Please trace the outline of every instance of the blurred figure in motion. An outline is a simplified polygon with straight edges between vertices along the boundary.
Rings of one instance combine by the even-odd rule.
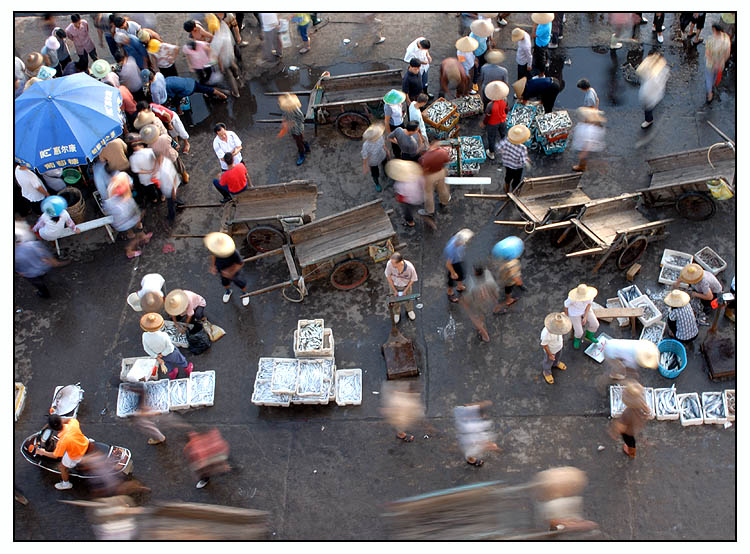
[[[399,382],[387,381],[383,384],[382,393],[383,404],[381,408],[381,412],[388,422],[397,432],[396,437],[405,442],[413,442],[414,436],[405,431],[424,418],[424,406],[418,392],[413,392],[411,382]]]
[[[583,519],[583,499],[581,494],[588,481],[585,472],[573,467],[556,467],[538,473],[534,481],[537,487],[538,510],[541,516],[549,525],[549,530],[587,531],[598,527],[597,523]]]
[[[129,241],[124,248],[128,258],[133,258],[141,255],[141,250],[137,249],[139,245],[146,245],[154,233],[145,233],[141,222],[142,214],[132,196],[131,185],[131,180],[127,173],[120,171],[113,176],[107,189],[108,197],[103,203],[103,210],[106,215],[111,215],[114,219],[112,226],[117,232],[125,232]]]
[[[125,475],[119,471],[114,460],[110,459],[102,452],[96,449],[91,449],[90,453],[86,454],[80,462],[81,468],[93,477],[88,480],[92,497],[97,498],[119,495],[127,495],[143,493],[152,490],[135,479],[127,479]]]
[[[481,266],[474,266],[473,276],[466,280],[466,290],[461,298],[461,303],[478,332],[482,341],[486,342],[490,341],[485,322],[485,315],[491,311],[498,304],[499,294],[499,287],[491,273]]]
[[[195,486],[199,489],[204,488],[209,482],[210,478],[227,472],[231,469],[228,462],[229,445],[222,437],[218,429],[214,429],[203,433],[192,431],[188,433],[188,442],[184,448],[184,454],[187,459],[190,468],[199,479]]]
[[[655,370],[658,366],[659,353],[658,348],[653,342],[646,340],[614,339],[609,339],[606,343],[604,349],[604,356],[610,369],[609,377],[616,380],[638,376],[637,368],[641,367]]]
[[[134,415],[137,427],[145,434],[149,437],[147,441],[149,445],[153,445],[160,444],[166,441],[166,438],[156,425],[153,418],[158,412],[149,412],[145,402],[145,382],[138,382],[136,383],[124,383],[123,388],[136,394],[138,398],[137,409]]]
[[[623,446],[623,450],[632,460],[636,455],[636,442],[635,437],[642,429],[649,413],[649,407],[644,396],[644,387],[635,381],[630,381],[626,384],[623,394],[623,402],[626,408],[620,417],[612,420],[609,431],[612,438],[617,439],[621,437],[624,442]]]
[[[712,35],[705,45],[705,52],[706,64],[705,63],[706,101],[710,103],[713,99],[713,89],[719,85],[725,65],[730,56],[731,50],[731,41],[729,37],[716,22],[712,26]]]
[[[661,55],[655,53],[648,56],[637,68],[636,72],[641,81],[641,85],[639,91],[639,100],[644,110],[645,115],[645,119],[641,126],[644,130],[653,124],[653,111],[663,98],[669,74],[666,61]]]
[[[22,227],[19,231],[15,232],[14,266],[15,272],[21,275],[35,287],[37,295],[43,298],[50,298],[50,293],[43,276],[52,268],[67,265],[71,261],[58,261],[39,240],[28,239],[28,235]]]
[[[468,464],[479,467],[485,463],[481,458],[485,453],[500,450],[494,441],[497,434],[491,430],[493,422],[484,415],[483,410],[491,405],[490,401],[483,402],[454,407],[454,416],[457,432],[458,443]]]
[[[579,115],[583,119],[576,126],[573,133],[573,148],[578,154],[578,163],[572,167],[572,171],[581,172],[586,171],[590,152],[596,153],[601,152],[605,149],[605,133],[604,124],[606,121],[602,112],[595,108],[582,107],[577,110]]]

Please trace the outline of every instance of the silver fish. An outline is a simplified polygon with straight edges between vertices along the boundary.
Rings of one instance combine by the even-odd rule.
[[[712,251],[709,247],[705,247],[697,253],[696,252],[695,258],[699,259],[703,263],[711,268],[716,269],[722,268],[725,264],[718,256],[715,252]]]
[[[537,127],[540,133],[544,135],[557,134],[563,131],[568,130],[572,127],[572,121],[567,111],[563,111],[553,112],[537,115],[535,121]]]
[[[665,265],[662,269],[660,274],[660,278],[666,280],[674,282],[679,278],[680,271],[672,268]]]
[[[692,395],[682,397],[680,409],[684,419],[700,419],[702,418],[700,406],[699,402],[696,396]]]
[[[690,258],[685,257],[676,255],[669,255],[665,257],[664,262],[667,264],[680,267],[683,267],[687,265],[691,262]]]

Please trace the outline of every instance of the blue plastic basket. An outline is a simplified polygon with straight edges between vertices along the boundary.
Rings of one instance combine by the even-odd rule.
[[[665,368],[659,362],[659,371],[662,376],[672,379],[677,377],[685,368],[687,364],[687,356],[685,348],[679,341],[671,339],[664,339],[659,342],[658,347],[659,353],[672,352],[678,356],[682,362],[679,368],[675,370],[669,370]]]

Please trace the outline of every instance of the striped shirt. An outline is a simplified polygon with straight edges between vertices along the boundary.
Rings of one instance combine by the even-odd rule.
[[[527,148],[523,145],[516,145],[510,142],[505,138],[499,144],[499,146],[502,163],[506,168],[517,169],[522,168],[527,160]]]
[[[675,322],[676,327],[675,336],[678,340],[690,340],[696,337],[699,331],[697,326],[695,314],[690,304],[684,305],[686,306],[671,309],[668,315],[668,319]]]

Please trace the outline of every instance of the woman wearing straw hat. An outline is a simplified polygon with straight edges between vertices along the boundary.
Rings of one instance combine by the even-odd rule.
[[[517,42],[517,48],[516,58],[517,66],[517,79],[521,79],[525,77],[531,77],[531,72],[533,60],[530,34],[519,28],[514,28],[511,37],[512,42]]]
[[[361,153],[363,164],[363,173],[366,174],[369,168],[377,192],[381,192],[382,188],[380,182],[380,172],[384,162],[389,154],[384,141],[383,136],[385,128],[382,123],[374,123],[363,133],[363,143]]]
[[[690,304],[690,296],[686,293],[680,290],[671,290],[664,298],[664,302],[670,309],[667,318],[668,328],[671,336],[684,343],[688,343],[695,339],[699,332],[694,311]]]
[[[544,326],[540,338],[540,343],[544,351],[544,357],[542,363],[543,374],[545,381],[549,384],[554,384],[554,380],[551,369],[554,367],[563,371],[568,368],[560,359],[560,355],[563,348],[563,336],[568,334],[572,327],[571,321],[567,315],[559,312],[549,314],[545,317]]]
[[[489,48],[495,46],[492,37],[495,30],[491,19],[478,19],[471,23],[471,32],[469,36],[477,41],[478,46],[473,52],[477,60],[473,78],[473,89],[476,93],[479,89],[478,82],[480,70],[486,64],[485,55]]]
[[[647,340],[615,339],[608,339],[605,345],[603,353],[610,371],[609,378],[619,380],[629,376],[634,378],[638,377],[638,368],[653,369],[658,369],[659,351],[655,343]]]
[[[722,291],[723,287],[713,273],[706,271],[699,265],[695,263],[691,263],[682,268],[679,278],[672,287],[676,289],[683,283],[691,285],[693,290],[689,293],[691,297],[700,299],[705,311],[709,314],[715,307],[713,304],[714,297]]]
[[[503,167],[505,168],[505,193],[515,189],[520,184],[524,168],[528,163],[528,155],[527,148],[524,144],[530,137],[530,130],[525,126],[520,124],[514,126],[509,130],[507,135],[498,145],[498,149]]]
[[[233,283],[244,293],[246,293],[246,282],[240,277],[239,273],[244,263],[239,253],[231,236],[220,232],[212,232],[204,237],[204,244],[211,253],[211,259],[210,272],[215,275],[220,275],[221,283],[225,290],[221,300],[227,304],[232,296],[231,285]],[[249,306],[249,296],[242,296],[242,306]]]
[[[533,61],[533,66],[539,71],[544,71],[549,64],[549,60],[548,47],[551,39],[552,27],[552,22],[555,16],[554,13],[532,13],[531,18],[535,26],[530,37],[534,40]]]
[[[585,337],[590,341],[594,343],[598,343],[598,339],[594,335],[600,325],[594,313],[592,307],[593,300],[598,293],[597,289],[583,284],[581,284],[570,291],[564,303],[566,315],[570,318],[574,331],[574,340],[573,344],[575,349],[579,349],[581,340],[584,334],[584,324],[585,326]]]
[[[473,87],[469,92],[472,94],[477,94],[478,88],[474,80],[474,76],[478,70],[477,67],[478,63],[474,51],[478,49],[479,45],[477,40],[469,36],[456,40],[456,55],[459,62],[462,66],[467,76],[471,76]]]
[[[578,163],[572,167],[572,171],[582,172],[586,171],[589,154],[593,152],[596,153],[603,151],[605,147],[604,136],[605,138],[605,130],[603,125],[606,121],[602,112],[594,108],[581,107],[577,110],[582,119],[575,127],[573,134],[573,148],[578,154]]]
[[[176,379],[179,373],[179,369],[184,369],[188,378],[193,370],[193,364],[188,362],[180,351],[175,347],[167,333],[161,330],[164,323],[162,316],[157,313],[147,313],[141,317],[140,324],[141,328],[144,332],[142,336],[142,344],[145,352],[152,358],[164,363],[168,370],[168,376],[170,380]]]
[[[400,160],[391,160],[386,164],[385,169],[388,176],[395,181],[393,187],[397,196],[397,200],[403,205],[404,216],[405,220],[404,225],[408,227],[414,227],[415,223],[413,213],[423,201],[423,190],[424,186],[423,181],[423,171],[420,165],[414,161]]]
[[[509,88],[507,84],[501,81],[495,81],[488,84],[483,92],[486,94],[489,101],[486,105],[484,118],[479,127],[486,127],[486,137],[485,148],[488,156],[491,160],[495,160],[495,153],[498,137],[501,139],[505,138],[506,132],[507,104],[505,100],[509,92]]]
[[[43,66],[44,60],[42,54],[38,52],[32,52],[26,56],[24,61],[25,65],[25,74],[28,80],[29,79],[38,75],[39,69]]]
[[[404,123],[403,108],[403,103],[406,99],[406,95],[401,91],[392,88],[383,98],[384,104],[384,119],[387,133],[394,132],[396,128],[403,127]],[[394,157],[401,158],[401,152],[398,145],[393,145],[392,149]]]
[[[481,92],[483,103],[486,107],[488,100],[485,91],[488,84],[495,81],[501,81],[508,85],[508,72],[506,68],[499,65],[504,59],[504,55],[501,50],[491,49],[485,53],[484,58],[486,63],[482,66],[479,72],[479,88]]]
[[[610,428],[610,434],[614,439],[620,437],[624,440],[623,450],[631,459],[636,457],[636,442],[635,437],[642,429],[648,416],[650,408],[645,399],[645,392],[643,386],[633,380],[625,385],[622,398],[626,408],[620,417],[612,420]]]
[[[191,291],[184,289],[173,289],[167,296],[164,302],[164,310],[170,315],[173,322],[178,326],[184,318],[184,325],[188,330],[188,334],[196,334],[203,328],[200,322],[205,319],[204,311],[206,306],[206,300],[201,296]],[[191,326],[191,321],[194,322]]]
[[[301,165],[305,160],[306,154],[311,151],[309,144],[304,139],[304,127],[305,117],[301,109],[301,103],[296,95],[287,93],[279,97],[279,105],[283,113],[283,118],[282,129],[278,136],[283,136],[286,132],[290,133],[297,147],[298,155],[296,165]]]

